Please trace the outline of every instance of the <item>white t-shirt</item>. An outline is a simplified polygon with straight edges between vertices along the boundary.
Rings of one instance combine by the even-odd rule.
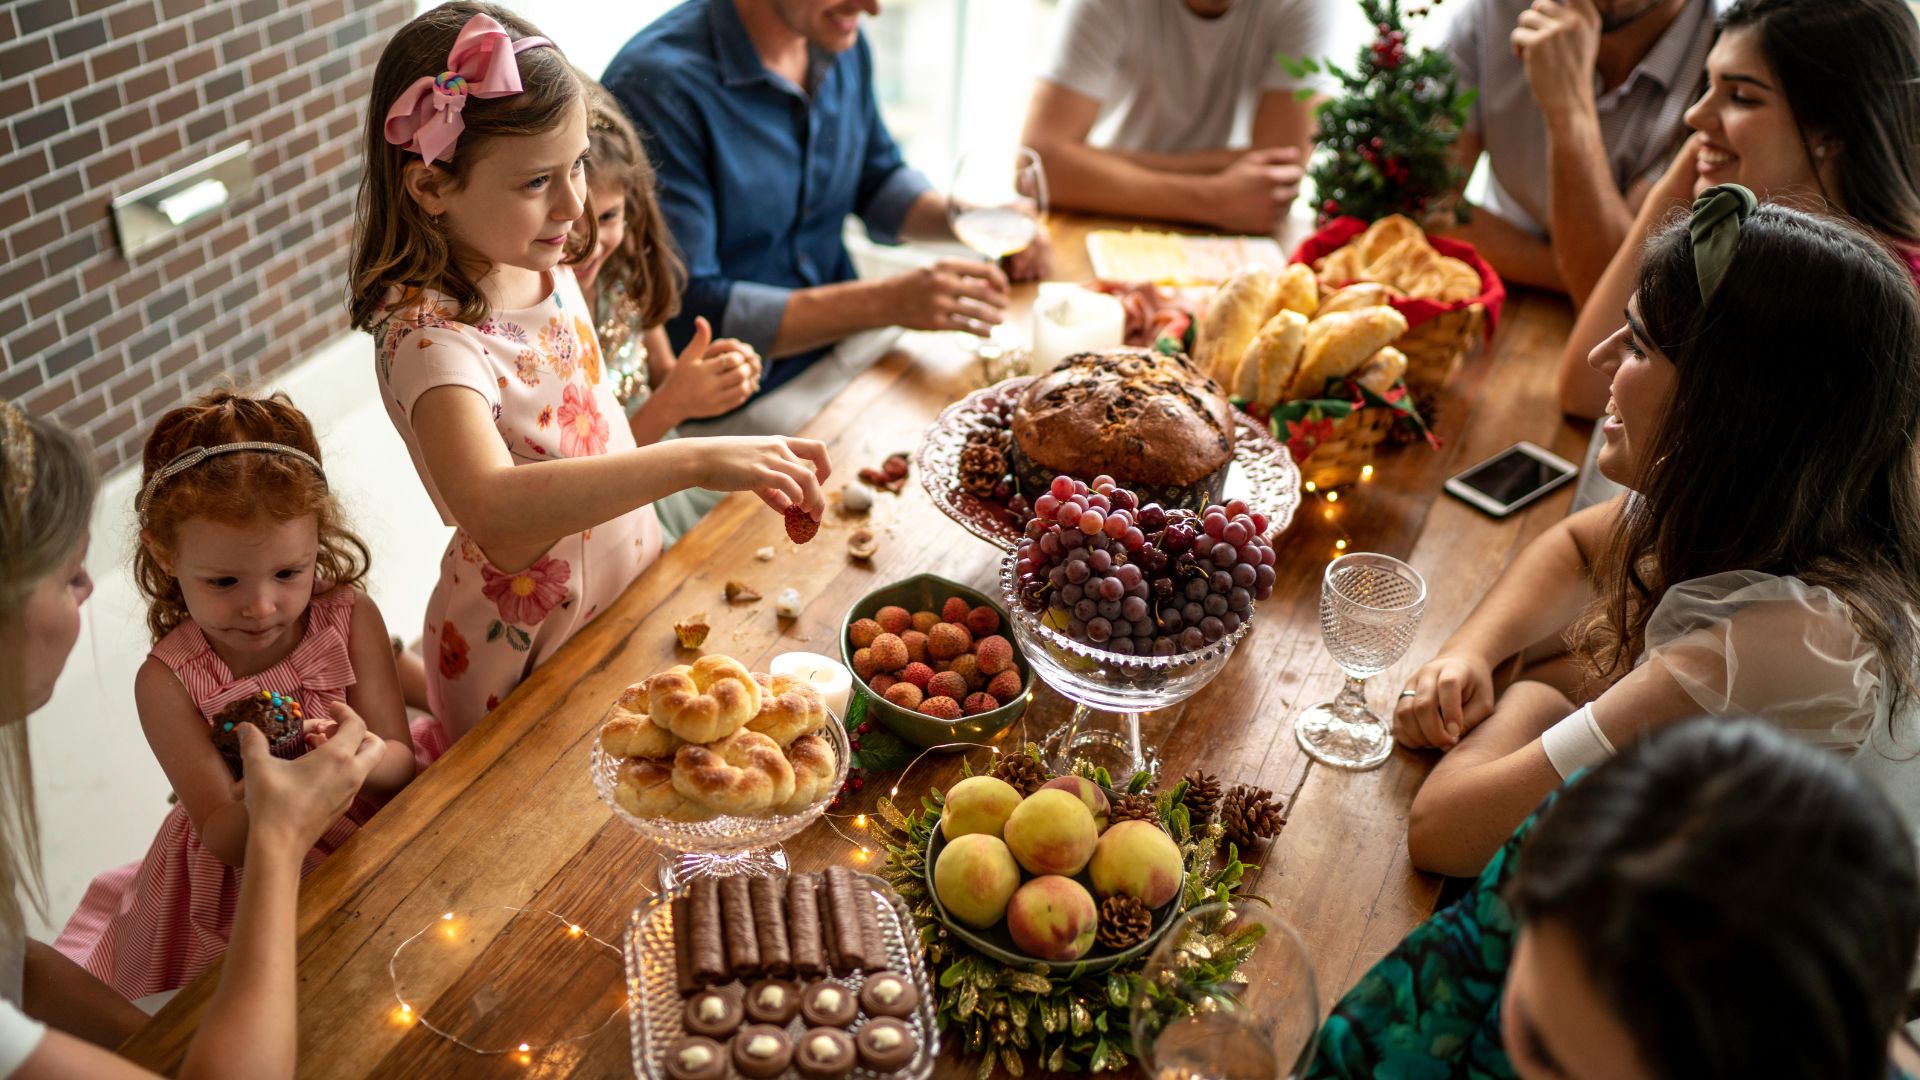
[[[37,1048],[46,1033],[45,1025],[26,1016],[13,1002],[0,997],[0,1080],[13,1076],[24,1062]]]
[[[1197,16],[1184,0],[1063,0],[1056,51],[1041,76],[1048,81],[1098,101],[1102,107],[1089,141],[1104,148],[1169,153],[1249,146],[1254,111],[1263,92],[1309,86],[1324,90],[1324,81],[1291,76],[1279,57],[1348,60],[1332,54],[1343,36],[1337,31],[1352,5],[1346,0],[1240,0],[1214,19]]]

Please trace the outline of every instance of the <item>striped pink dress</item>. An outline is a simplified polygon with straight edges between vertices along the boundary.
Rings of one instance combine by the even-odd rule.
[[[186,985],[225,951],[234,918],[242,874],[205,848],[183,806],[173,806],[144,859],[97,876],[56,941],[54,947],[130,1000]],[[349,625],[358,590],[338,586],[310,601],[304,638],[283,661],[255,675],[235,678],[192,621],[181,623],[149,652],[176,674],[208,722],[233,701],[267,690],[296,699],[308,717],[323,717],[356,681],[348,655]],[[373,811],[371,805],[359,799],[306,856],[302,873],[309,871],[348,838]]]

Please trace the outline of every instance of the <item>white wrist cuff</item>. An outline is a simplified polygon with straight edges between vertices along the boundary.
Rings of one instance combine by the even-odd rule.
[[[1599,727],[1593,715],[1592,706],[1588,703],[1550,728],[1541,736],[1541,743],[1550,762],[1564,781],[1580,769],[1602,764],[1617,752]]]

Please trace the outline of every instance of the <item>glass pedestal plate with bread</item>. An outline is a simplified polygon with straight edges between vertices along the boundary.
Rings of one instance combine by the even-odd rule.
[[[623,760],[607,752],[597,736],[591,754],[590,769],[596,792],[618,817],[642,835],[658,842],[672,852],[661,862],[660,886],[663,893],[700,876],[763,875],[784,873],[789,865],[780,844],[818,820],[845,780],[851,753],[842,719],[829,709],[817,733],[832,750],[835,762],[833,775],[809,804],[796,812],[758,816],[717,815],[700,821],[639,817],[622,807],[615,795]]]

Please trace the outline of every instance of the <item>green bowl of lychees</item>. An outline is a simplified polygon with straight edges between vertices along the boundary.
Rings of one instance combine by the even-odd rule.
[[[1025,710],[1033,689],[1033,671],[1006,628],[1006,611],[981,592],[933,574],[921,574],[871,592],[851,607],[842,626],[842,657],[854,676],[854,691],[865,699],[868,714],[904,740],[924,748],[955,743],[983,743],[1009,726]]]

